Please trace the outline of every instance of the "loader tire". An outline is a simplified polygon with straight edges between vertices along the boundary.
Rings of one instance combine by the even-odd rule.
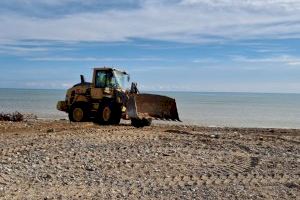
[[[68,116],[70,121],[75,122],[83,122],[87,121],[89,115],[88,114],[88,107],[83,103],[74,103],[76,104],[72,105],[69,111]]]
[[[98,124],[105,125],[115,125],[120,123],[122,113],[121,108],[118,104],[111,102],[105,102],[107,103],[103,103],[99,109],[96,119],[96,121]]]
[[[104,125],[108,125],[113,124],[113,108],[112,104],[108,103],[103,103],[100,107],[98,113],[97,112],[96,122],[99,124]]]
[[[120,106],[116,104],[113,108],[112,119],[112,124],[116,125],[120,124],[121,119],[122,115],[122,111],[121,106]]]

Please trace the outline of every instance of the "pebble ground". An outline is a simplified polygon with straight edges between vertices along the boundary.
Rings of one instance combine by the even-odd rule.
[[[65,121],[29,121],[16,123],[10,122],[0,122],[0,199],[300,199],[300,130],[278,129],[212,128],[170,125],[156,125],[140,129],[124,124],[117,126],[99,126],[92,123],[69,123]]]

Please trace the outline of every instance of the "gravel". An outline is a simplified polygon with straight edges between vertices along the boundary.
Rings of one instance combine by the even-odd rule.
[[[266,129],[226,128],[167,125],[156,125],[138,130],[124,123],[118,126],[99,126],[92,123],[70,123],[66,121],[49,121],[33,120],[22,122],[0,122],[0,199],[267,199],[297,199],[300,195],[300,130],[284,129]]]

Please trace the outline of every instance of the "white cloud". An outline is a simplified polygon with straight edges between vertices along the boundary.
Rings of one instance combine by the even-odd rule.
[[[54,89],[60,89],[64,88],[64,89],[72,87],[75,84],[73,83],[68,83],[60,81],[43,81],[45,82],[37,81],[27,81],[29,82],[24,82],[21,84],[20,85],[18,84],[15,86],[22,88],[32,88],[41,89],[45,88]]]
[[[205,64],[210,63],[211,64],[212,63],[216,63],[223,62],[218,59],[210,58],[202,58],[200,59],[195,59],[191,61],[194,63],[201,63]]]
[[[233,8],[231,7],[243,9],[248,8],[257,10],[262,9],[266,10],[269,7],[273,9],[268,9],[268,11],[274,11],[274,9],[278,10],[283,9],[292,10],[299,9],[300,7],[300,2],[297,0],[182,0],[181,3],[183,5],[193,6],[202,5],[207,5],[211,7],[226,8]]]
[[[165,59],[154,57],[137,57],[133,58],[111,57],[35,57],[33,58],[29,58],[26,60],[35,61],[101,61],[105,62],[112,61],[162,61]]]
[[[233,61],[237,62],[250,63],[270,63],[284,64],[286,65],[293,66],[300,65],[300,58],[288,55],[281,55],[279,56],[268,57],[260,58],[249,58],[242,56],[235,56],[233,57]]]
[[[42,5],[43,6],[60,6],[69,4],[86,5],[94,5],[98,3],[106,5],[114,4],[119,3],[128,3],[128,4],[137,2],[140,0],[110,0],[109,2],[106,0],[41,0],[1,0],[1,4],[4,5],[28,5],[36,6],[37,7]]]
[[[134,38],[156,39],[180,42],[214,42],[230,40],[238,40],[260,38],[300,38],[300,2],[295,0],[274,0],[260,1],[256,0],[252,1],[244,0],[202,0],[185,0],[178,4],[169,4],[165,1],[161,2],[148,0],[139,9],[121,10],[110,10],[99,13],[83,13],[67,15],[60,18],[42,18],[32,17],[14,14],[0,14],[0,36],[1,40],[51,40],[71,42],[84,41],[124,41]]]
[[[32,53],[48,52],[49,50],[49,48],[41,47],[30,47],[6,46],[0,46],[0,54],[9,55],[14,55],[16,56],[34,54]]]

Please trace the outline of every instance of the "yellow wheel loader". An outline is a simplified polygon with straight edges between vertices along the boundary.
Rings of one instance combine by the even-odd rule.
[[[139,93],[136,83],[131,83],[131,90],[125,90],[125,84],[131,80],[128,73],[112,68],[105,68],[95,68],[94,70],[92,83],[86,82],[83,76],[81,74],[81,82],[75,85],[71,88],[67,90],[65,101],[59,101],[57,104],[57,109],[68,113],[69,121],[76,122],[93,121],[103,125],[119,124],[121,119],[131,120],[131,124],[136,127],[150,126],[153,119],[180,121],[175,100],[169,97],[151,94],[143,94]]]

